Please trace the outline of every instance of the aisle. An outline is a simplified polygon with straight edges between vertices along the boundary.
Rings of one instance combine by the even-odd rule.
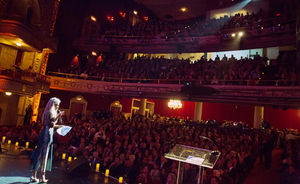
[[[259,156],[257,159],[253,169],[252,170],[246,179],[244,183],[245,184],[279,184],[280,177],[279,170],[281,165],[280,160],[281,155],[282,151],[281,149],[275,149],[272,154],[272,164],[270,169],[266,169],[265,165],[260,165],[259,162]]]

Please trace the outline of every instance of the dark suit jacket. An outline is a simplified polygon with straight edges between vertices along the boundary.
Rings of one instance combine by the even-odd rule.
[[[94,171],[96,168],[96,164],[99,163],[100,163],[100,159],[99,158],[95,159],[93,157],[90,161],[91,165],[91,167]],[[100,169],[100,168],[99,167],[99,169]]]
[[[236,183],[237,173],[236,169],[234,168],[233,168],[227,173],[229,177],[233,179],[234,183]]]

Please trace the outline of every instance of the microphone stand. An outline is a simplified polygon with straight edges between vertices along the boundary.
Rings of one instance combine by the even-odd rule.
[[[209,138],[204,136],[200,136],[198,137],[206,139],[210,141],[214,144],[214,146],[218,147],[217,146],[214,141],[213,141]],[[218,155],[220,152],[217,150],[212,150],[211,155]]]

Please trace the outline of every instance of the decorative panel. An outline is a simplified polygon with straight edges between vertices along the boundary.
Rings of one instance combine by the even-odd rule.
[[[41,18],[42,24],[43,29],[47,32],[52,36],[54,30],[54,26],[56,21],[56,18],[58,10],[60,0],[39,0],[40,5],[41,9],[42,19]]]

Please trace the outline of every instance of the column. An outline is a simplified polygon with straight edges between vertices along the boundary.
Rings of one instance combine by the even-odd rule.
[[[267,57],[268,55],[267,48],[263,48],[262,55],[261,57]]]
[[[139,110],[139,115],[141,116],[145,116],[145,112],[147,99],[143,98],[141,98]]]
[[[254,119],[253,128],[258,129],[260,128],[261,124],[262,120],[263,122],[264,116],[264,107],[259,106],[255,106],[254,117]]]
[[[194,117],[194,121],[198,121],[197,120],[201,121],[202,115],[202,110],[203,102],[196,102],[195,105]]]
[[[206,52],[204,52],[204,56],[203,54],[204,59],[208,59],[208,53]]]

